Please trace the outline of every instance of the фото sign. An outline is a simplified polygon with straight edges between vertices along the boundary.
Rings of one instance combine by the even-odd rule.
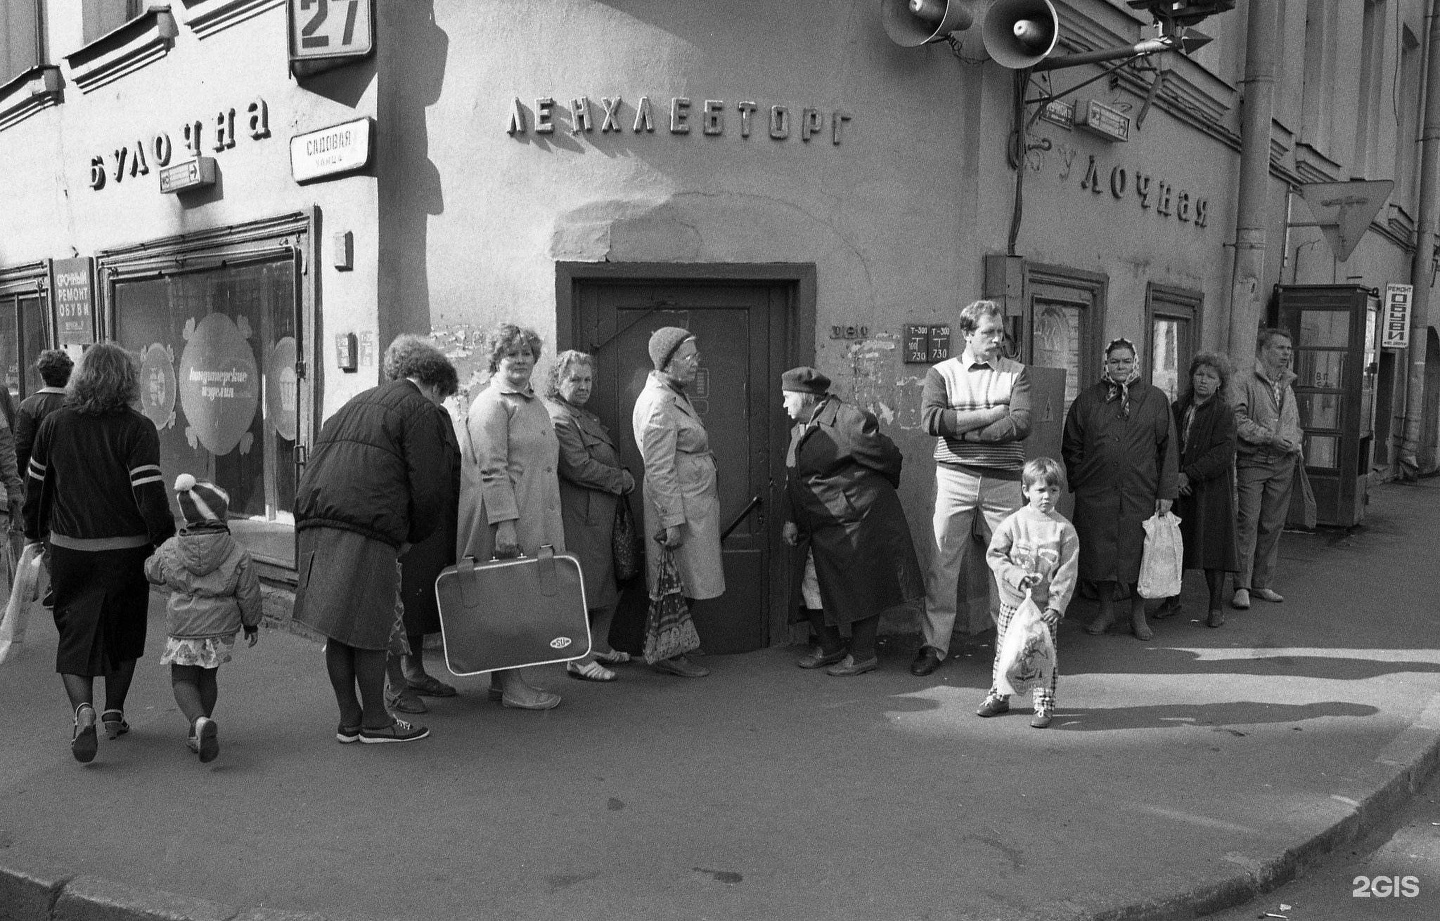
[[[292,175],[298,184],[329,176],[351,172],[365,167],[369,164],[373,143],[373,119],[366,117],[292,137],[290,144]]]
[[[1406,349],[1409,344],[1410,316],[1413,299],[1413,286],[1408,284],[1387,284],[1385,294],[1384,310],[1381,322],[1381,348]]]
[[[58,345],[87,345],[95,342],[95,309],[93,259],[88,257],[52,261],[54,301],[56,314],[56,337]]]

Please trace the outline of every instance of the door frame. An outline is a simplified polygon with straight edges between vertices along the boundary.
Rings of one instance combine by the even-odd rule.
[[[585,284],[597,282],[705,284],[755,284],[784,287],[788,293],[785,352],[789,366],[814,365],[815,354],[817,270],[813,263],[607,263],[556,262],[556,351],[574,348],[586,350],[586,343],[578,342],[580,291]],[[766,647],[789,642],[789,575],[780,524],[772,515],[766,543],[772,566],[769,589],[770,611],[763,641]],[[779,507],[778,499],[785,487],[782,477],[773,481],[767,498],[771,509]]]

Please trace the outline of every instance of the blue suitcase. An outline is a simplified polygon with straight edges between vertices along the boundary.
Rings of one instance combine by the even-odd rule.
[[[547,544],[535,556],[479,563],[468,557],[441,571],[435,585],[446,665],[453,674],[463,676],[496,670],[570,661],[589,654],[591,643],[581,567],[575,556],[557,553]]]

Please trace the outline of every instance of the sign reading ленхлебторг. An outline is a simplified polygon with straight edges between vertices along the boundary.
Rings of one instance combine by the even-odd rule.
[[[370,117],[366,117],[291,137],[290,152],[293,178],[298,184],[330,176],[348,173],[364,168],[369,164],[373,145],[374,122]]]

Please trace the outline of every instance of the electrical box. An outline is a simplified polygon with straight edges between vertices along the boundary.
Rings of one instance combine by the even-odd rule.
[[[339,370],[346,372],[355,372],[358,368],[358,344],[357,337],[353,332],[337,334],[335,338],[336,354],[336,365]]]

